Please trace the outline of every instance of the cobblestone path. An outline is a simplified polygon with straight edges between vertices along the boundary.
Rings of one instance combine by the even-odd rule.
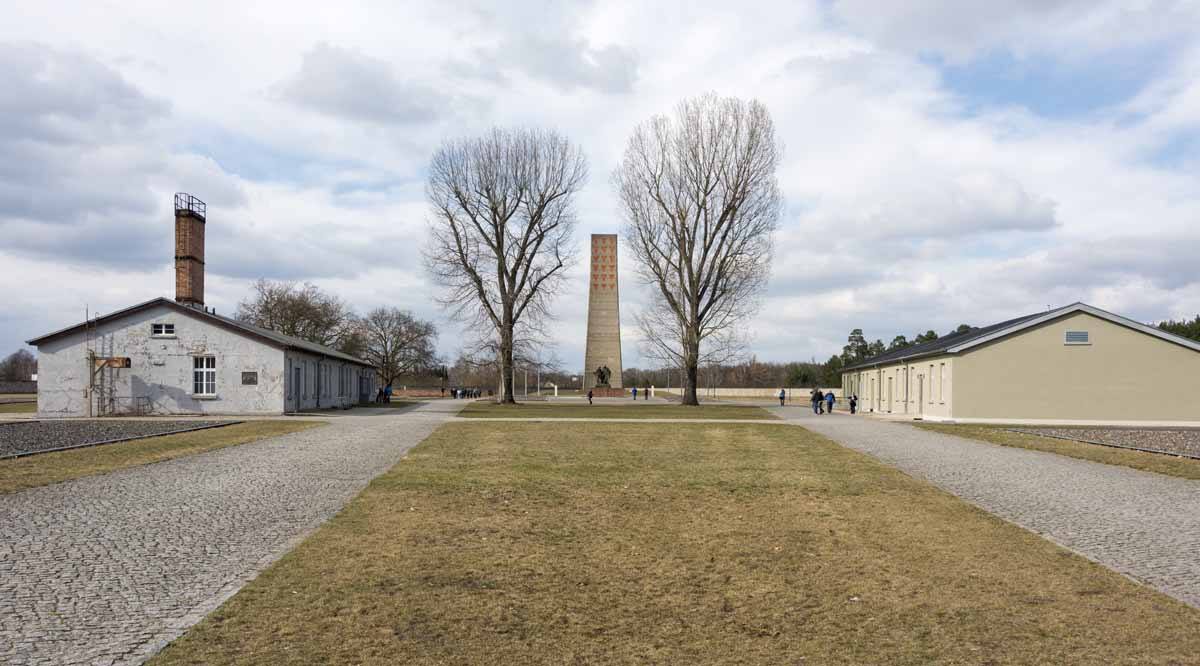
[[[904,424],[838,414],[818,417],[803,407],[773,408],[772,412],[849,447],[873,456],[909,474],[928,481],[992,513],[1198,608],[1200,603],[1200,481],[1188,480],[1035,451],[1003,446],[926,431]]]
[[[401,413],[384,409],[355,410],[323,427],[240,446],[0,496],[0,664],[109,664],[140,663],[202,618],[354,497],[371,479],[385,471],[466,403],[443,400]]]

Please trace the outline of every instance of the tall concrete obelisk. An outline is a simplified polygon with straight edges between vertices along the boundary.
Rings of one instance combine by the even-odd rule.
[[[620,332],[617,257],[617,236],[613,234],[592,234],[591,239],[590,283],[584,375],[584,389],[596,387],[597,379],[595,373],[598,367],[607,367],[611,373],[608,380],[609,387],[622,389],[622,370]]]

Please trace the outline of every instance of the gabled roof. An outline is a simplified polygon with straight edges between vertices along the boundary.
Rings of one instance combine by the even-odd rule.
[[[928,342],[884,353],[845,368],[844,372],[938,355],[959,353],[992,341],[1077,312],[1083,312],[1125,327],[1195,350],[1200,352],[1200,343],[1161,330],[1155,327],[1131,320],[1077,301],[1073,304],[1045,312],[1027,315],[981,328],[973,328],[962,333],[956,333]]]
[[[159,297],[111,313],[86,322],[67,327],[27,341],[27,344],[37,346],[47,341],[82,329],[86,326],[116,320],[131,314],[158,306],[166,306],[188,315],[257,339],[278,348],[302,351],[345,361],[368,367],[374,367],[371,363],[328,347],[322,345],[243,322],[199,308],[189,307],[163,297]]]

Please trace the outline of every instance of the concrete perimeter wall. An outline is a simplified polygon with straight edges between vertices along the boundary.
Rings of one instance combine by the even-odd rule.
[[[750,388],[721,387],[717,388],[700,388],[697,393],[702,397],[712,399],[746,399],[759,398],[763,400],[777,400],[780,387],[768,388]],[[792,400],[808,401],[812,387],[784,387]],[[679,387],[672,387],[668,389],[660,387],[654,387],[655,393],[666,393],[674,395],[680,395],[682,391]],[[833,391],[836,397],[840,400],[842,396],[841,388],[821,388],[820,390],[825,393]]]

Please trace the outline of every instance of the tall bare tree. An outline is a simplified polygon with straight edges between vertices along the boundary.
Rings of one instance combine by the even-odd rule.
[[[426,266],[443,291],[440,302],[484,340],[494,340],[502,372],[500,401],[513,402],[513,347],[549,315],[548,305],[562,283],[565,268],[576,258],[572,238],[576,222],[573,200],[587,178],[587,164],[581,150],[556,132],[532,129],[494,129],[480,137],[446,142],[432,157],[426,191],[432,210],[430,240],[425,252]]]
[[[639,274],[655,287],[655,303],[638,319],[644,334],[659,356],[677,363],[686,373],[684,404],[698,404],[696,389],[699,364],[721,362],[720,357],[737,345],[737,325],[757,309],[758,298],[768,278],[774,235],[783,206],[775,172],[783,154],[769,113],[763,103],[709,95],[681,101],[672,117],[657,116],[636,127],[613,179],[624,213],[623,235],[637,263]]]
[[[356,318],[350,307],[338,297],[324,292],[311,283],[297,284],[293,282],[259,279],[254,284],[254,295],[239,303],[235,316],[238,320],[351,353],[360,351],[356,335]]]
[[[362,357],[377,367],[385,385],[392,384],[397,377],[434,368],[439,362],[435,350],[436,329],[432,323],[418,319],[410,312],[392,307],[381,307],[372,310],[359,320],[357,332],[362,342]]]

